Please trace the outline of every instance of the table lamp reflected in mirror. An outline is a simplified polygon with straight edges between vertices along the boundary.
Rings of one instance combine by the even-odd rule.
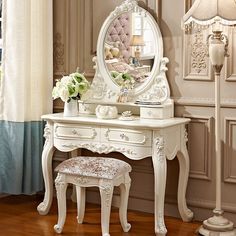
[[[141,50],[141,46],[145,46],[144,40],[142,35],[133,35],[131,39],[131,41],[130,46],[134,46],[135,47],[134,56],[133,64],[136,66],[140,66],[140,60]]]

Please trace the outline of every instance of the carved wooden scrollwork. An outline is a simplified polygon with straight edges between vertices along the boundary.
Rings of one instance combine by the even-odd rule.
[[[161,137],[157,137],[155,142],[157,155],[157,159],[159,162],[163,162],[165,159],[164,144],[164,138],[160,136]]]
[[[207,45],[204,41],[203,36],[203,32],[199,29],[195,31],[194,37],[194,41],[191,46],[192,65],[191,65],[195,70],[198,73],[207,68],[208,60],[208,56],[207,58],[208,53],[208,49]]]
[[[113,184],[109,181],[107,181],[103,180],[103,182],[99,187],[100,191],[104,192],[102,193],[105,194],[105,201],[107,208],[110,204],[110,202],[111,196],[113,192]]]
[[[65,65],[64,56],[65,52],[64,45],[62,42],[62,38],[61,34],[57,32],[54,37],[53,50],[53,54],[54,68],[54,72],[63,72],[64,70],[64,63]]]
[[[51,133],[50,125],[47,123],[45,126],[44,131],[44,135],[43,135],[45,139],[44,147],[48,144]]]
[[[157,233],[166,234],[167,232],[167,230],[165,225],[163,216],[163,212],[159,212],[158,217],[157,223],[158,221],[157,225],[158,223],[158,230],[159,232]]]
[[[124,154],[125,156],[126,154],[129,155],[136,156],[137,154],[136,152],[131,149],[125,147],[121,147],[110,145],[103,144],[89,143],[82,143],[77,145],[75,144],[62,144],[63,147],[68,148],[72,148],[70,149],[77,148],[83,148],[93,151],[91,152],[96,152],[101,154],[102,153],[119,152]]]

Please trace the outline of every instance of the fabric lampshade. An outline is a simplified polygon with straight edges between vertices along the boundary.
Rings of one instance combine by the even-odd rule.
[[[188,25],[194,22],[200,25],[210,25],[216,22],[217,21],[221,23],[223,25],[235,25],[236,23],[236,0],[195,0],[194,4],[192,6],[188,12],[184,15],[183,20],[184,25]]]
[[[141,35],[133,35],[131,41],[130,45],[133,46],[144,46],[145,44],[143,38],[143,36]]]

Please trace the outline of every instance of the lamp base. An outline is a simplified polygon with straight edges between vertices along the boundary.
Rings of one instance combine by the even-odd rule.
[[[207,236],[236,236],[236,231],[234,228],[233,222],[232,222],[225,218],[221,215],[216,215],[204,221],[198,232],[200,235]]]

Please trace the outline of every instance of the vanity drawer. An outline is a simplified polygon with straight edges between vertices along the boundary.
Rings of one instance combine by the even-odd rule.
[[[114,142],[128,144],[142,146],[151,146],[152,137],[152,133],[151,131],[141,130],[123,129],[115,128],[101,128],[101,140],[105,142]]]
[[[100,129],[94,126],[78,125],[71,125],[56,123],[58,124],[55,124],[54,134],[55,138],[67,139],[69,138],[74,139],[85,140],[89,140],[98,141],[99,139]]]

